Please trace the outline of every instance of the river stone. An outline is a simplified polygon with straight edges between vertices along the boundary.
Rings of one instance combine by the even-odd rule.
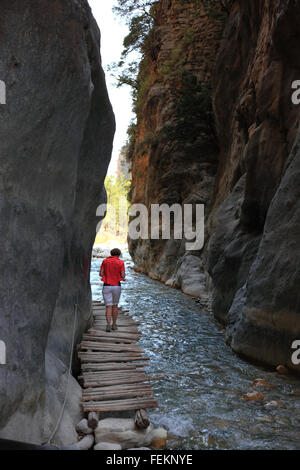
[[[151,447],[154,449],[159,449],[165,447],[166,447],[167,439],[168,434],[166,429],[162,428],[158,428],[153,430],[152,435]]]
[[[82,419],[76,426],[76,431],[81,434],[91,434],[95,431],[88,426],[88,421],[85,417],[85,419]]]
[[[7,349],[7,364],[0,367],[0,437],[39,444],[48,438],[56,423],[63,404],[66,388],[66,371],[69,366],[74,324],[76,344],[91,322],[91,294],[89,274],[92,247],[100,218],[96,216],[96,208],[106,199],[103,185],[111,155],[114,126],[114,118],[108,97],[99,49],[100,33],[86,0],[34,0],[1,0],[0,78],[6,81],[7,94],[6,105],[0,106],[0,234],[1,242],[0,277],[1,295],[0,340],[5,342]],[[77,424],[81,419],[78,384],[71,380],[68,400],[74,401],[76,412],[67,405],[61,426],[62,434],[57,434],[58,443],[68,444]],[[52,378],[56,373],[60,374],[56,390],[52,385]],[[75,353],[73,371],[77,366]]]
[[[146,430],[141,430],[136,427],[133,419],[126,419],[108,418],[100,421],[95,431],[95,440],[97,444],[105,442],[116,443],[121,445],[123,450],[132,447],[140,447],[150,445],[153,435],[153,427],[152,423]]]

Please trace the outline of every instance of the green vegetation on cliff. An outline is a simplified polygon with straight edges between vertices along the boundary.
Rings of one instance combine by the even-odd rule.
[[[152,64],[156,62],[163,39],[163,34],[158,20],[161,2],[152,0],[118,0],[118,5],[114,9],[115,13],[125,19],[129,28],[129,33],[124,40],[124,49],[119,63],[113,65],[111,69],[116,73],[118,87],[127,84],[132,88],[133,108],[137,120],[132,122],[128,129],[128,138],[126,154],[127,160],[131,162],[134,152],[141,156],[145,154],[150,145],[158,143],[160,139],[168,139],[193,142],[197,139],[204,145],[209,145],[215,148],[216,137],[212,107],[212,101],[210,83],[202,82],[191,72],[187,71],[188,53],[197,39],[195,30],[192,25],[186,27],[183,33],[183,40],[174,47],[169,56],[160,64],[156,78],[156,83],[171,88],[176,96],[176,105],[174,109],[174,121],[166,125],[163,132],[159,135],[145,136],[142,141],[137,141],[136,135],[137,125],[143,113],[143,108],[147,94],[153,83],[153,77],[149,72]],[[222,24],[230,11],[232,0],[178,0],[177,8],[184,10],[188,5],[195,9],[195,15],[200,14],[204,7],[208,17]],[[175,2],[171,5],[176,8]],[[130,57],[135,57],[131,61]]]

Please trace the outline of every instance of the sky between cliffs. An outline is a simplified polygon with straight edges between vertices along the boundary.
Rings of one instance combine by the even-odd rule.
[[[123,39],[128,33],[128,27],[117,18],[116,18],[112,11],[112,7],[116,2],[113,0],[88,0],[93,12],[93,14],[101,30],[101,48],[102,62],[106,75],[107,87],[116,118],[117,128],[114,142],[114,146],[112,158],[108,173],[115,174],[117,166],[117,162],[120,150],[127,138],[127,131],[128,125],[133,116],[131,109],[131,98],[129,86],[124,86],[120,88],[116,88],[114,80],[107,71],[107,66],[113,62],[118,62],[123,48]]]

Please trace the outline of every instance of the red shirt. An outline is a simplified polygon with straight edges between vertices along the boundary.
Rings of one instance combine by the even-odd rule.
[[[121,272],[125,272],[125,267],[124,262],[117,257],[113,256],[109,256],[111,257],[105,259],[102,264],[101,266],[101,270],[103,270],[103,282],[110,285],[115,286],[121,285],[120,284],[121,279],[122,281]]]

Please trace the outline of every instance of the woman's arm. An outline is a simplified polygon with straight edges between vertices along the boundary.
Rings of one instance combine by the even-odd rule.
[[[125,265],[123,261],[123,264],[121,268],[121,274],[120,272],[121,276],[121,279],[124,280],[125,280]]]
[[[103,262],[100,269],[100,274],[99,272],[100,277],[103,277],[104,273],[104,262]]]

